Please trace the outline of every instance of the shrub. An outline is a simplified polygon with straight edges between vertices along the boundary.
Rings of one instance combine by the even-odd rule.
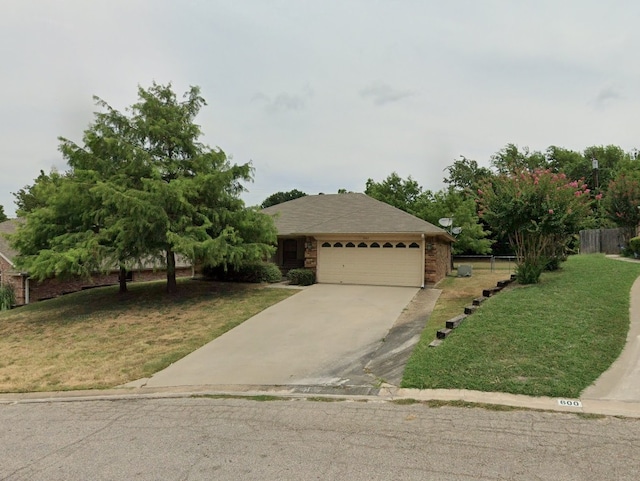
[[[224,266],[206,267],[202,270],[205,277],[229,282],[241,282],[258,283],[265,282],[272,283],[282,281],[282,274],[279,269],[275,264],[267,262],[245,264],[239,267],[227,266],[226,270]]]
[[[519,284],[533,284],[538,283],[541,274],[545,266],[545,261],[538,259],[527,259],[516,266],[516,279]]]
[[[545,259],[545,263],[544,270],[547,271],[555,271],[559,269],[561,264],[562,260],[559,256],[552,256]]]
[[[16,302],[14,289],[12,285],[8,285],[0,286],[0,311],[5,310],[11,309]]]
[[[271,283],[280,282],[282,279],[282,273],[276,265],[272,263],[263,263],[255,265],[256,270],[255,271],[257,275],[261,282],[266,282]]]
[[[639,257],[640,255],[640,237],[635,237],[631,238],[628,245],[628,249],[630,252],[631,256],[635,257]]]
[[[312,270],[306,269],[293,269],[288,272],[287,277],[289,279],[291,284],[304,286],[311,285],[315,283],[315,274]]]

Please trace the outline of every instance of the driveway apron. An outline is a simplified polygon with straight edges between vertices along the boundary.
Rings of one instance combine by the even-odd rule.
[[[146,383],[146,387],[159,387],[193,385],[274,385],[331,383],[338,380],[327,378],[331,366],[357,358],[380,343],[405,307],[418,292],[418,288],[318,284],[309,287],[260,313],[150,378]]]

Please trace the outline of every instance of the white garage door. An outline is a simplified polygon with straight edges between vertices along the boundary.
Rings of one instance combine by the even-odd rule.
[[[420,287],[423,279],[423,259],[419,241],[350,241],[332,240],[319,242],[319,248],[317,266],[317,274],[318,282],[327,283],[336,283],[355,284]]]

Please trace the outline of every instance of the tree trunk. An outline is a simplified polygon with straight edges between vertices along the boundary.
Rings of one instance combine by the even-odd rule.
[[[168,293],[176,293],[177,291],[176,275],[175,268],[175,253],[171,249],[167,249],[166,253],[167,267],[167,284],[166,288]]]
[[[127,284],[126,277],[127,271],[125,267],[124,266],[120,266],[119,271],[119,293],[126,293],[127,291]]]

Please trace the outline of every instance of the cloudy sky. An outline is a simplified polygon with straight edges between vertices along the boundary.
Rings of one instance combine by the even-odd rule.
[[[640,86],[640,2],[629,0],[447,0],[173,0],[2,0],[0,21],[0,203],[11,216],[15,208],[12,193],[32,182],[39,172],[67,168],[57,149],[59,135],[79,142],[94,113],[93,94],[120,110],[135,102],[137,86],[171,82],[179,94],[198,84],[208,104],[197,119],[210,146],[219,146],[238,163],[254,162],[255,180],[244,197],[248,205],[258,204],[271,193],[297,188],[308,193],[334,193],[340,188],[363,192],[367,177],[380,181],[393,171],[405,177],[410,175],[428,190],[442,188],[443,169],[462,154],[487,166],[490,156],[509,142],[543,151],[551,144],[579,150],[591,145],[614,144],[628,150],[639,146],[638,129]]]

